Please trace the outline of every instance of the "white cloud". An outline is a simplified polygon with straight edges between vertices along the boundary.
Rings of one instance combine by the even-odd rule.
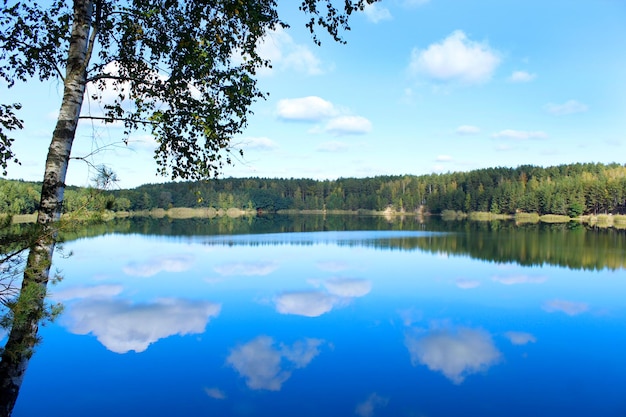
[[[580,314],[587,311],[589,308],[588,304],[580,302],[575,302],[564,300],[552,300],[547,302],[543,305],[543,309],[548,312],[562,312],[568,315],[572,316]]]
[[[144,135],[134,135],[129,137],[128,142],[128,146],[133,149],[153,151],[158,145],[156,141],[154,136],[146,134]]]
[[[276,349],[274,340],[267,336],[260,336],[247,343],[239,346],[232,350],[225,362],[231,366],[246,380],[246,384],[250,389],[261,390],[280,391],[283,383],[289,379],[293,370],[306,367],[319,353],[319,347],[324,343],[320,339],[306,339],[296,342],[292,347],[282,344]]]
[[[570,100],[562,104],[547,103],[544,108],[547,112],[558,116],[571,114],[584,112],[588,111],[588,106],[575,100]]]
[[[277,311],[282,314],[288,314],[299,315],[309,317],[317,317],[330,311],[339,303],[341,302],[341,298],[329,294],[321,291],[317,291],[309,290],[310,291],[292,292],[284,293],[275,298],[275,302]]]
[[[409,70],[412,75],[423,75],[437,81],[457,81],[463,84],[476,84],[483,83],[489,80],[500,62],[499,53],[489,47],[488,43],[481,43],[470,40],[463,31],[457,30],[441,42],[432,44],[425,50],[414,48],[411,54]]]
[[[274,301],[278,312],[282,314],[291,314],[309,317],[317,317],[329,312],[336,307],[345,305],[351,302],[355,298],[361,297],[367,295],[371,290],[372,285],[369,280],[354,278],[332,278],[320,283],[325,287],[326,291],[312,290],[285,292],[277,296]],[[309,282],[317,287],[321,284],[316,280]]]
[[[432,371],[440,372],[454,383],[461,384],[468,375],[485,371],[500,360],[502,355],[495,346],[490,335],[482,330],[461,327],[455,330],[447,329],[437,329],[428,331],[425,335],[418,334],[407,334],[405,338],[405,345],[409,351],[413,366],[420,364],[427,366]]]
[[[240,147],[247,150],[251,149],[263,151],[270,151],[274,150],[278,148],[278,144],[272,140],[266,137],[247,137],[243,139]]]
[[[377,3],[373,3],[365,6],[364,11],[367,18],[370,22],[377,23],[381,21],[387,20],[391,20],[392,16],[389,10]]]
[[[280,266],[275,262],[271,262],[265,261],[263,262],[241,262],[225,263],[214,267],[214,270],[221,275],[226,276],[240,275],[245,276],[255,276],[253,275],[262,276],[267,275],[275,271]]]
[[[376,393],[372,393],[366,400],[358,404],[355,409],[355,413],[360,417],[373,417],[376,408],[378,408],[386,406],[388,402],[388,398],[382,397]]]
[[[363,279],[343,278],[333,278],[324,282],[324,286],[330,294],[346,298],[352,298],[365,296],[371,291],[372,287],[371,281]]]
[[[193,301],[177,299],[162,299],[151,303],[135,304],[122,300],[105,300],[89,299],[78,302],[70,307],[64,317],[67,322],[69,331],[76,334],[92,334],[109,350],[118,353],[125,353],[129,351],[142,352],[146,350],[149,345],[161,339],[174,335],[198,334],[203,333],[210,318],[215,317],[220,313],[221,305],[205,301]]]
[[[87,115],[100,116],[103,114],[101,110],[101,104],[111,104],[118,100],[120,92],[124,92],[127,97],[131,86],[130,82],[110,79],[104,79],[100,81],[100,85],[97,86],[92,83],[88,83],[86,87],[86,105],[81,115]],[[102,74],[109,74],[114,77],[120,75],[119,66],[118,62],[109,62],[102,70]],[[91,97],[95,94],[101,96],[101,100],[95,103],[92,109]],[[128,101],[126,105],[131,104]]]
[[[274,341],[270,337],[264,336],[260,336],[253,340],[232,350],[226,361],[230,365],[241,375],[246,379],[247,386],[252,389],[262,389],[274,391],[280,390],[283,383],[291,376],[290,372],[286,371],[281,368],[281,356],[279,351],[273,348]]]
[[[509,78],[509,81],[517,83],[522,83],[529,82],[535,79],[537,74],[533,74],[525,71],[514,71]]]
[[[330,142],[325,142],[320,144],[317,148],[316,150],[319,152],[332,152],[330,153],[338,152],[342,152],[347,150],[348,149],[348,145],[346,143],[338,141],[328,141]]]
[[[102,74],[108,74],[114,78],[103,79],[96,83],[88,83],[86,87],[86,101],[82,108],[81,116],[100,117],[104,116],[104,105],[111,105],[120,99],[120,95],[124,95],[125,99],[120,104],[121,108],[125,110],[132,110],[135,106],[134,101],[129,99],[130,93],[132,89],[132,85],[130,81],[113,79],[120,76],[120,64],[116,61],[108,63],[102,70]],[[97,120],[81,119],[80,123],[98,126],[115,127],[123,127],[123,122],[119,121],[105,124],[103,120]],[[151,76],[162,81],[167,81],[168,75],[156,71],[152,71]],[[100,96],[100,100],[93,102],[91,100],[92,95]],[[190,93],[195,95],[197,90],[190,88]]]
[[[182,272],[188,270],[192,265],[194,261],[193,257],[189,255],[180,255],[176,256],[170,256],[156,257],[156,256],[145,262],[132,262],[123,267],[123,271],[128,275],[132,276],[147,277],[155,275],[163,271],[170,272]]]
[[[360,116],[339,116],[329,121],[325,126],[325,130],[330,133],[336,135],[364,134],[369,133],[372,129],[372,123],[367,119]]]
[[[322,74],[325,72],[322,68],[320,60],[313,54],[309,48],[303,45],[294,45],[286,55],[282,61],[278,61],[279,66],[285,70],[291,69],[303,73],[310,75],[317,75]]]
[[[302,97],[304,98],[286,99],[280,100],[277,105],[277,113],[278,117],[285,120],[304,121],[316,122],[335,116],[338,112],[332,103],[316,96]]]
[[[508,276],[493,276],[492,280],[506,285],[525,284],[535,284],[544,283],[547,279],[546,277],[542,276],[533,277],[525,275],[512,275]]]
[[[278,28],[269,32],[258,44],[257,51],[262,58],[271,60],[272,68],[262,68],[257,72],[261,75],[271,75],[276,71],[294,71],[310,75],[317,75],[325,72],[321,62],[309,48],[305,45],[296,43],[290,35],[282,28]],[[234,61],[236,62],[242,58],[238,58]]]
[[[296,341],[293,345],[289,346],[282,343],[280,345],[280,349],[281,355],[291,363],[292,363],[295,368],[305,368],[319,353],[319,347],[323,344],[323,340],[319,339],[306,338],[306,339]]]
[[[280,100],[277,105],[276,113],[279,119],[288,121],[317,122],[327,121],[323,129],[318,126],[311,130],[311,133],[319,133],[324,131],[336,135],[364,134],[372,131],[372,125],[370,121],[364,117],[360,116],[350,115],[346,109],[340,110],[332,103],[317,96],[308,96],[306,97]],[[332,150],[332,146],[321,149],[327,151]]]
[[[491,136],[494,138],[498,138],[518,140],[537,139],[544,139],[548,137],[547,133],[540,131],[523,131],[508,129],[495,133]]]
[[[454,159],[449,155],[438,155],[436,159],[436,161],[441,162],[450,162]]]
[[[462,135],[471,135],[480,133],[480,128],[475,126],[469,125],[462,125],[458,127],[457,126],[456,132],[457,134]]]
[[[536,343],[536,337],[530,333],[513,331],[505,332],[505,336],[509,339],[512,344],[517,345],[524,345],[530,343]]]

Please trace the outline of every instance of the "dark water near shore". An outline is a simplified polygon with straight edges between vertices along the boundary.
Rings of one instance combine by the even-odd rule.
[[[73,256],[54,259],[65,280],[50,289],[51,298],[66,305],[63,315],[40,331],[43,340],[32,359],[15,409],[14,416],[118,416],[159,415],[266,416],[443,416],[466,415],[495,416],[626,416],[626,233],[565,225],[516,226],[510,223],[450,223],[407,219],[390,222],[378,217],[274,217],[245,219],[144,220],[112,223],[66,237],[64,252]]]

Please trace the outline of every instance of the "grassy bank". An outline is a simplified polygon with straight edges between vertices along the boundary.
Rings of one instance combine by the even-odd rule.
[[[516,224],[558,223],[566,223],[575,221],[592,226],[602,228],[607,228],[626,229],[626,215],[613,215],[609,214],[587,215],[574,218],[564,215],[558,215],[552,214],[540,215],[536,213],[516,213],[515,215],[495,214],[488,212],[472,212],[468,214],[463,212],[446,210],[442,212],[442,219],[449,221],[468,219],[474,221],[514,220]]]
[[[129,212],[130,211],[120,211],[116,212],[110,211],[100,211],[96,212],[82,211],[83,210],[62,215],[62,220],[76,223],[95,221],[107,221],[116,218],[143,217],[182,219],[193,218],[209,218],[227,216],[232,218],[257,215],[255,210],[244,210],[233,208],[226,209],[202,208],[172,208],[167,210],[159,209]],[[36,221],[37,214],[29,214],[25,215],[12,215],[12,223],[32,223]],[[7,215],[0,214],[4,217]]]
[[[172,208],[167,210],[161,209],[157,209],[146,211],[124,212],[117,212],[116,217],[145,217],[162,218],[166,217],[174,219],[203,218],[210,218],[227,216],[233,218],[247,216],[253,216],[257,213],[253,210],[243,210],[235,208],[223,209],[217,209],[211,207],[207,208]]]
[[[582,217],[582,221],[590,225],[601,228],[607,228],[626,229],[626,215],[614,215],[601,214],[597,215],[590,215]]]

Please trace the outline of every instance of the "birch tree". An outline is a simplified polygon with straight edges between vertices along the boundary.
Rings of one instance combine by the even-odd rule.
[[[78,0],[18,1],[0,0],[0,78],[10,90],[16,84],[34,79],[61,83],[63,91],[58,118],[48,151],[37,217],[40,238],[31,246],[22,284],[22,293],[39,300],[22,321],[14,323],[0,364],[1,372],[6,376],[2,391],[10,393],[2,398],[4,415],[10,415],[33,346],[27,346],[23,354],[6,355],[12,345],[28,339],[27,335],[36,334],[47,285],[56,236],[55,226],[61,214],[67,172],[79,120],[83,117],[94,118],[105,124],[118,123],[124,126],[124,141],[134,131],[145,128],[153,134],[158,145],[154,156],[158,164],[158,172],[173,179],[202,179],[214,177],[231,158],[229,145],[232,138],[245,129],[252,103],[267,96],[258,88],[255,76],[258,69],[269,66],[270,62],[257,53],[256,46],[270,31],[289,26],[278,15],[276,2],[272,0]],[[331,0],[302,0],[299,9],[310,17],[306,25],[316,44],[321,43],[316,33],[320,28],[341,43],[341,32],[348,29],[348,16],[377,0],[344,0],[336,7]],[[12,131],[23,128],[18,100],[0,103],[0,166],[6,174],[7,165],[20,157],[12,151]],[[86,99],[98,102],[103,110],[99,115],[84,115],[83,106]]]

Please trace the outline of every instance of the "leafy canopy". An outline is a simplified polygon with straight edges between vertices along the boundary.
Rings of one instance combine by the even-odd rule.
[[[270,0],[167,0],[155,1],[133,0],[75,0],[74,4],[62,0],[36,1],[18,1],[0,0],[0,77],[9,86],[35,78],[44,81],[52,79],[63,81],[75,4],[88,4],[90,10],[89,49],[84,67],[87,74],[88,98],[101,104],[99,112],[81,115],[107,123],[121,123],[124,127],[123,137],[126,142],[131,132],[141,128],[149,129],[158,143],[155,156],[160,174],[183,179],[209,178],[218,174],[224,163],[231,163],[229,142],[246,127],[252,102],[267,96],[257,87],[256,70],[272,64],[257,53],[256,46],[272,30],[289,26],[278,17],[276,1]],[[323,28],[334,40],[342,42],[341,31],[349,29],[348,16],[376,0],[342,0],[340,8],[333,6],[333,0],[303,0],[298,8],[311,17],[307,25],[316,43],[320,44],[315,28]],[[15,159],[7,131],[22,128],[22,122],[15,114],[20,104],[0,105],[0,164],[6,170],[7,162]]]

